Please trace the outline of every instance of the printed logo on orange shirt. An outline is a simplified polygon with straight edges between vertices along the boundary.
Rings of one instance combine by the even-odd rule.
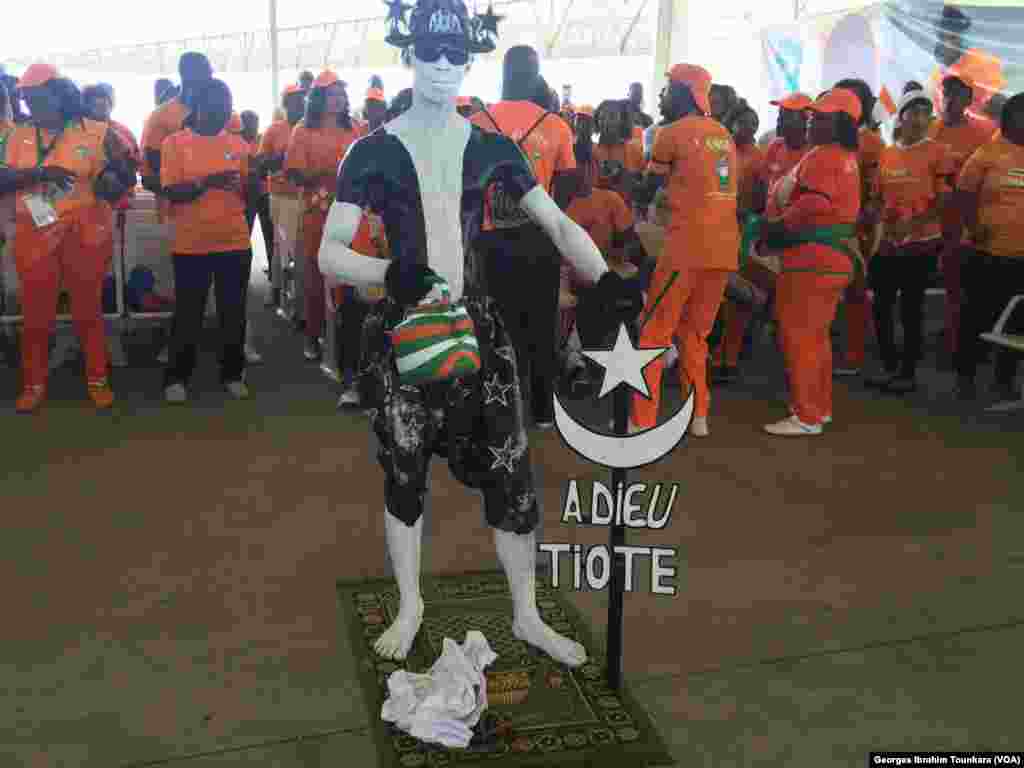
[[[709,137],[705,139],[705,145],[711,150],[715,152],[727,152],[731,143],[730,139],[719,137]]]
[[[1007,172],[1008,175],[1003,179],[1003,186],[1013,188],[1024,188],[1024,169],[1010,168]]]

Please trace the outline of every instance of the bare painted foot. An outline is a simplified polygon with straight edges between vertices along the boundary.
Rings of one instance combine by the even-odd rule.
[[[382,658],[398,660],[404,660],[409,652],[421,625],[424,607],[422,598],[418,598],[416,604],[415,611],[406,611],[403,603],[398,616],[392,624],[375,643],[374,649]]]
[[[516,619],[513,625],[513,634],[519,639],[543,651],[555,660],[570,667],[577,667],[583,665],[587,660],[587,653],[582,645],[568,638],[557,633],[542,621],[538,614],[530,617]]]

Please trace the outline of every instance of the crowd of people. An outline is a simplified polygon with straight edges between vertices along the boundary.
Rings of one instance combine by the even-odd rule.
[[[863,80],[841,80],[819,95],[793,93],[777,101],[778,123],[761,137],[758,112],[698,65],[682,63],[670,68],[655,118],[645,112],[643,86],[594,106],[573,103],[568,87],[561,98],[539,73],[536,51],[518,45],[507,52],[502,97],[496,104],[461,96],[455,106],[477,134],[499,133],[514,140],[559,208],[586,231],[612,270],[646,297],[640,346],[672,348],[645,370],[651,397],[634,394],[629,427],[634,432],[655,426],[664,371],[672,366],[695,400],[694,436],[708,436],[712,387],[734,385],[756,320],[769,318],[786,369],[791,413],[764,427],[771,435],[816,436],[832,421],[833,376],[863,377],[866,384],[897,396],[914,391],[924,350],[925,289],[940,274],[946,292],[945,343],[954,363],[959,397],[973,400],[982,346],[979,339],[1014,295],[1024,293],[1024,245],[1016,225],[1024,218],[1024,94],[982,98],[968,71],[946,65],[935,89],[910,81],[895,108],[893,142],[881,138],[876,95]],[[212,283],[222,338],[221,381],[233,398],[249,397],[245,368],[262,361],[247,318],[254,222],[259,220],[268,259],[267,311],[288,314],[284,303],[299,296],[291,314],[302,330],[302,354],[311,364],[330,359],[343,386],[338,407],[361,407],[365,319],[394,286],[348,286],[323,271],[319,257],[329,214],[339,192],[338,166],[354,146],[412,107],[411,88],[387,101],[379,77],[354,104],[351,86],[330,70],[306,73],[284,90],[274,121],[261,132],[256,112],[238,111],[230,90],[201,53],[185,53],[179,63],[179,82],[157,80],[154,109],[137,140],[132,130],[114,120],[116,94],[108,84],[78,86],[45,63],[0,86],[0,197],[9,212],[5,233],[17,264],[23,307],[21,412],[34,412],[46,399],[48,346],[56,315],[58,283],[66,286],[85,358],[88,395],[99,408],[114,401],[102,313],[103,284],[113,253],[113,218],[142,188],[156,197],[160,218],[169,224],[174,274],[174,308],[163,393],[169,403],[187,402]],[[607,342],[608,328],[586,316],[586,286],[501,182],[487,189],[483,223],[471,242],[518,358],[524,403],[534,426],[553,424],[552,391],[562,385],[578,396],[596,391],[602,374],[581,352]],[[388,231],[375,204],[367,204],[351,249],[386,261],[399,231]],[[1005,349],[997,354],[995,388],[1006,400],[1014,397],[1015,359]],[[833,362],[832,325],[841,303],[846,327],[841,359]],[[866,348],[872,326],[881,352],[879,370],[868,370]],[[368,198],[408,192],[378,188]],[[896,316],[904,331],[896,344]]]

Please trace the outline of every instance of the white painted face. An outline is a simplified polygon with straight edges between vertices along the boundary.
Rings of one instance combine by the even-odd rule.
[[[454,107],[455,100],[460,94],[462,85],[469,68],[469,62],[461,65],[454,65],[449,62],[446,55],[442,54],[437,61],[429,63],[418,59],[414,50],[411,59],[414,76],[413,90],[417,98],[435,105],[450,104]]]

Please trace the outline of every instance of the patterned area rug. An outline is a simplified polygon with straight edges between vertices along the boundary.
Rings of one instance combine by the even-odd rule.
[[[544,586],[538,578],[537,604],[546,623],[583,644],[592,658],[585,666],[572,671],[513,637],[512,628],[512,602],[503,572],[487,572],[423,579],[424,622],[404,667],[412,672],[426,672],[440,655],[445,636],[462,643],[468,630],[481,630],[499,657],[486,673],[505,693],[490,697],[487,715],[503,724],[502,732],[488,743],[452,750],[420,742],[379,719],[381,708],[387,694],[387,677],[401,666],[378,658],[371,646],[398,613],[398,591],[394,581],[338,582],[340,600],[359,661],[360,679],[369,710],[376,719],[375,733],[381,768],[438,768],[442,766],[493,766],[497,768],[519,768],[529,766],[586,766],[616,768],[642,768],[675,765],[652,723],[626,691],[616,694],[607,687],[604,659],[593,657],[594,642],[584,622],[558,591]]]

